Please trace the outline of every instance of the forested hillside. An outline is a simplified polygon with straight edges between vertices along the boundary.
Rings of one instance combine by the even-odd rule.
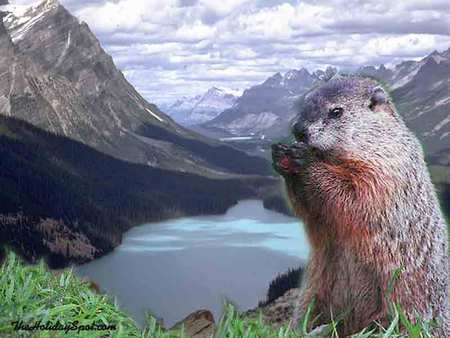
[[[41,130],[23,121],[0,116],[0,216],[0,237],[4,244],[9,243],[32,261],[42,254],[48,254],[52,265],[62,265],[68,261],[83,262],[109,251],[120,242],[123,231],[142,222],[155,221],[172,217],[186,215],[221,213],[241,199],[260,196],[266,188],[274,185],[274,180],[267,178],[248,178],[211,179],[187,173],[164,170],[122,161],[92,149],[76,141]]]

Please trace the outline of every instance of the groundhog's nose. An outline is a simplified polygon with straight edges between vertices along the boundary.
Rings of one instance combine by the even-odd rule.
[[[293,125],[292,130],[292,132],[295,138],[298,142],[307,143],[308,141],[308,134],[306,129],[303,124],[297,122]]]

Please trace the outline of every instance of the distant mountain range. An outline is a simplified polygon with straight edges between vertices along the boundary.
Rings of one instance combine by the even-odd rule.
[[[443,52],[435,51],[421,60],[402,62],[391,69],[382,65],[378,67],[370,66],[362,67],[353,73],[379,79],[389,89],[400,112],[411,129],[415,131],[424,144],[425,150],[430,157],[440,153],[440,161],[450,162],[450,49]],[[208,135],[235,137],[252,135],[257,139],[264,138],[269,142],[287,135],[292,120],[298,113],[295,103],[305,93],[333,76],[337,70],[333,68],[329,68],[325,71],[318,70],[312,73],[305,69],[291,70],[283,75],[278,73],[270,77],[262,83],[245,90],[243,94],[232,107],[225,110],[216,117],[194,128]]]
[[[305,68],[298,70],[290,70],[283,75],[278,73],[272,76],[262,83],[245,90],[234,106],[224,111],[219,115],[213,119],[201,125],[201,127],[207,129],[222,130],[225,135],[229,134],[237,136],[251,135],[264,136],[271,136],[279,134],[286,130],[291,118],[295,117],[296,111],[294,105],[297,98],[308,90],[316,83],[334,75],[336,70],[332,68],[328,68],[325,72],[321,71],[311,74]]]
[[[394,89],[392,94],[398,108],[404,117],[408,125],[417,133],[424,143],[426,151],[430,154],[434,154],[446,152],[448,164],[450,161],[450,48],[442,53],[435,52],[422,60],[411,65],[411,69],[408,75],[402,78],[401,86],[394,82]]]
[[[184,97],[177,100],[174,103],[158,106],[164,111],[172,117],[176,121],[186,126],[203,123],[214,118],[223,111],[231,107],[235,104],[237,99],[242,93],[237,90],[232,90],[224,88],[212,87],[206,92],[192,97]]]

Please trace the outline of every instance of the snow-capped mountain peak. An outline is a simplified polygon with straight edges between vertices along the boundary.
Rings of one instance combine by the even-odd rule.
[[[295,71],[295,70],[291,70],[287,72],[286,71],[285,78],[285,79],[290,80],[294,79],[298,76],[298,72]]]
[[[229,95],[231,95],[237,97],[242,95],[242,90],[222,87],[213,86],[206,92],[209,93],[213,93],[220,96]]]
[[[446,57],[438,52],[436,51],[435,51],[427,57],[429,58],[427,59],[432,59],[434,62],[438,64],[444,61],[448,61],[448,57]]]
[[[266,81],[262,83],[262,86],[266,87],[281,88],[289,90],[294,93],[298,92],[302,88],[309,85],[317,79],[304,68],[298,70],[294,69],[289,70],[283,75],[279,72],[268,78]]]
[[[190,125],[202,123],[211,120],[223,111],[233,106],[238,98],[242,93],[240,90],[213,86],[204,93],[193,97],[184,97],[175,101],[174,103],[161,107],[178,122],[185,125]]]

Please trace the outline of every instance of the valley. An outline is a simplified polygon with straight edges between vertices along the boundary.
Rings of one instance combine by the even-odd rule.
[[[32,263],[45,256],[51,267],[62,267],[72,263],[82,263],[104,255],[120,244],[122,233],[131,227],[141,223],[185,216],[224,213],[229,207],[246,198],[261,198],[280,189],[268,162],[261,158],[248,155],[222,142],[202,136],[181,126],[151,103],[145,100],[128,82],[86,24],[73,17],[57,0],[46,0],[31,6],[8,5],[0,7],[0,15],[4,19],[0,24],[0,180],[2,187],[0,194],[0,247],[12,247]]]

